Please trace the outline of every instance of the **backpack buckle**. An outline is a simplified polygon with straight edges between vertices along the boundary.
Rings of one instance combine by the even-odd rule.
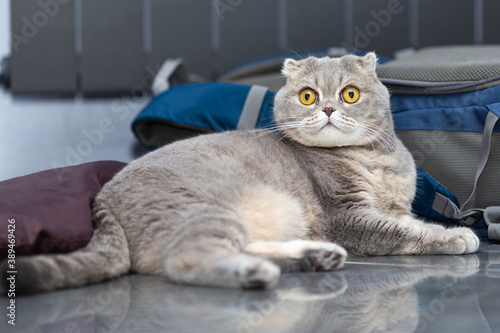
[[[460,224],[461,225],[467,226],[471,226],[477,221],[483,218],[483,210],[475,209],[471,209],[463,212],[452,215],[451,219]]]

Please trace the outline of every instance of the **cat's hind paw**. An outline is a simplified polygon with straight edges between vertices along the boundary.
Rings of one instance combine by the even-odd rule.
[[[281,272],[278,266],[266,260],[259,258],[249,258],[241,263],[235,273],[241,287],[245,289],[252,289],[259,288],[270,289],[277,285]]]
[[[323,242],[315,242],[314,247],[305,251],[304,256],[308,262],[310,266],[310,270],[319,271],[328,271],[337,269],[342,268],[344,264],[347,256],[346,250],[336,244]]]

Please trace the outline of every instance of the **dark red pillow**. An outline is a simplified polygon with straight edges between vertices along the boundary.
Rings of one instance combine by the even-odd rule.
[[[13,233],[15,238],[15,254],[66,253],[86,245],[92,236],[93,228],[91,213],[92,201],[104,184],[127,164],[115,161],[98,161],[74,166],[48,170],[0,182],[0,260],[7,257],[9,241],[9,234]]]

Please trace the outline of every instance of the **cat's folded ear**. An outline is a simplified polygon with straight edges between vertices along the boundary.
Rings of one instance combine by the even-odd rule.
[[[289,58],[285,59],[285,60],[283,64],[282,71],[281,70],[282,75],[288,78],[292,78],[293,77],[299,72],[300,66],[299,62],[293,59]]]
[[[364,73],[374,75],[376,78],[376,71],[375,71],[377,64],[377,57],[374,52],[370,52],[363,56],[358,56],[350,54],[351,55],[346,55],[340,58],[340,62],[343,67],[348,71],[356,69],[356,70],[360,70]]]
[[[376,67],[377,63],[377,57],[375,53],[373,52],[369,52],[364,56],[360,58],[359,62],[366,70],[371,72],[375,72]]]

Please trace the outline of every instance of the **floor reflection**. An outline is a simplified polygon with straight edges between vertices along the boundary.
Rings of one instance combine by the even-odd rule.
[[[439,289],[454,286],[460,288],[461,280],[477,272],[479,267],[479,258],[475,255],[461,256],[419,257],[390,257],[370,260],[351,258],[343,271],[328,273],[284,274],[277,289],[270,291],[242,291],[181,286],[165,283],[161,278],[133,275],[98,285],[33,296],[16,298],[17,318],[15,330],[8,326],[8,331],[77,332],[308,332],[415,332],[419,324],[419,297],[415,285],[431,280]],[[493,253],[490,268],[491,274],[498,274],[498,254]],[[0,305],[4,310],[8,300],[1,298]],[[6,323],[0,323],[1,332],[5,331]]]
[[[489,247],[488,251],[487,252],[487,262],[485,268],[485,273],[487,277],[498,279],[500,278],[500,247]]]

